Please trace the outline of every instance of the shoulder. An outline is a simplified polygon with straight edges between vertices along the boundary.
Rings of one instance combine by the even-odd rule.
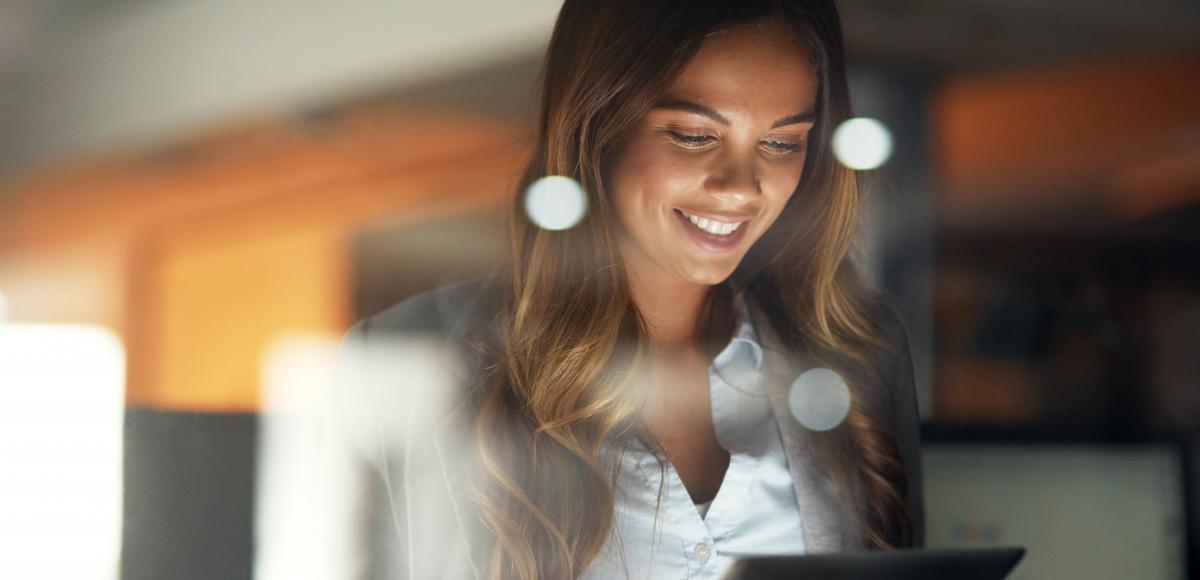
[[[413,375],[413,368],[428,368],[430,363],[449,365],[449,375],[471,383],[472,372],[483,362],[482,353],[467,344],[476,338],[468,332],[486,327],[491,317],[488,305],[495,303],[496,284],[486,278],[474,278],[426,291],[401,301],[371,316],[357,320],[344,334],[339,346],[334,372],[334,390],[344,392],[391,392],[398,388],[393,383],[400,377]]]
[[[886,345],[881,356],[884,379],[888,386],[891,417],[897,449],[903,466],[904,479],[902,493],[908,512],[907,530],[891,539],[896,545],[904,547],[919,547],[925,544],[925,521],[922,483],[923,479],[920,457],[920,420],[913,365],[908,335],[902,316],[892,303],[880,302],[875,310],[879,331]]]
[[[441,286],[409,297],[375,314],[355,322],[346,333],[345,340],[351,342],[364,342],[374,337],[387,336],[419,336],[450,342],[461,340],[470,323],[483,320],[487,315],[486,305],[493,304],[497,290],[494,281],[482,277],[478,277]]]
[[[870,402],[881,415],[899,423],[913,423],[917,414],[914,370],[908,332],[902,314],[890,301],[877,296],[868,302],[865,313],[870,322],[869,329],[873,336],[869,343],[863,344],[866,359],[850,365],[856,378],[873,386],[867,391]]]
[[[474,379],[477,360],[464,343],[468,320],[485,316],[481,308],[494,285],[481,277],[443,286],[415,295],[354,323],[345,333],[339,346],[332,377],[330,402],[344,430],[371,461],[377,460],[370,443],[380,438],[390,445],[402,445],[405,437],[394,429],[414,428],[413,408],[422,406],[421,416],[428,420],[440,416],[452,408]]]
[[[484,278],[474,278],[446,285],[420,293],[397,303],[378,313],[358,322],[374,333],[420,333],[447,337],[454,333],[457,327],[468,319],[482,314],[479,310],[480,303],[491,286]]]
[[[879,298],[871,302],[870,314],[883,346],[877,350],[877,357],[884,371],[893,377],[903,377],[905,371],[911,373],[911,357],[908,332],[900,312],[891,302],[883,298]]]

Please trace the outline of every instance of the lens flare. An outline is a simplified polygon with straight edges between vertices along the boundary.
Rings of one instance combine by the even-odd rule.
[[[864,117],[857,117],[846,120],[833,133],[832,144],[835,155],[845,166],[858,170],[868,170],[878,168],[890,158],[893,147],[893,139],[887,127],[877,120]]]
[[[568,229],[578,224],[587,213],[587,200],[581,185],[576,181],[566,176],[548,176],[539,179],[530,185],[525,195],[525,210],[530,219],[538,226],[546,230],[559,231]]]
[[[837,372],[824,368],[815,368],[802,373],[791,385],[788,401],[790,411],[794,418],[808,429],[815,431],[826,431],[837,427],[846,417],[850,408],[851,396],[848,386],[843,378]]]

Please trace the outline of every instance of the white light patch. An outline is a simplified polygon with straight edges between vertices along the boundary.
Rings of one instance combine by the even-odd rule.
[[[7,299],[5,295],[0,291],[0,323],[4,323],[8,320],[9,304]]]
[[[832,429],[842,423],[850,409],[851,397],[849,388],[843,378],[837,372],[824,368],[815,368],[802,373],[793,383],[790,389],[788,401],[790,411],[794,418],[808,429],[815,431],[824,431]]]
[[[336,336],[290,334],[278,338],[267,347],[262,366],[263,405],[260,415],[256,485],[254,577],[259,580],[319,578],[351,562],[337,560],[337,555],[345,552],[342,545],[353,537],[353,527],[331,518],[330,498],[339,493],[347,503],[355,500],[353,486],[346,482],[347,467],[337,461],[327,448],[330,437],[323,416],[339,344]],[[307,514],[302,519],[294,516],[299,512]]]
[[[554,231],[566,230],[578,224],[587,213],[587,200],[581,185],[573,179],[562,176],[548,176],[536,180],[528,189],[525,196],[525,209],[528,216],[535,224],[544,229]]]
[[[364,546],[371,546],[377,535],[375,514],[383,514],[394,525],[384,491],[409,485],[412,492],[426,498],[445,484],[441,469],[406,472],[403,482],[394,478],[386,457],[402,457],[411,434],[420,438],[411,445],[434,445],[432,435],[449,413],[459,387],[456,377],[466,373],[458,358],[429,336],[392,333],[382,328],[373,332],[369,344],[356,335],[346,335],[340,344],[334,336],[294,334],[279,337],[266,352],[261,367],[264,407],[261,413],[256,484],[254,578],[258,580],[300,580],[338,578],[363,565]],[[449,537],[458,524],[451,513],[423,511],[409,522],[431,537]],[[471,431],[460,434],[467,441]]]
[[[857,117],[846,120],[833,133],[832,144],[835,155],[845,166],[858,170],[868,170],[878,168],[890,158],[893,147],[893,140],[890,132],[885,125],[875,119],[863,117]]]
[[[0,327],[0,474],[0,578],[113,580],[118,577],[122,515],[123,428],[125,396],[125,350],[119,338],[109,330],[97,326],[65,324],[7,324]]]
[[[261,371],[262,397],[262,415],[274,415],[291,412],[317,412],[321,410],[328,395],[328,381],[333,372],[339,345],[338,337],[319,334],[306,334],[294,333],[280,336],[271,342],[265,351]]]

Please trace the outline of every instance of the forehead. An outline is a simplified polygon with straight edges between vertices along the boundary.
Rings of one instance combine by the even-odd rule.
[[[795,32],[785,22],[771,21],[728,30],[706,38],[698,52],[679,75],[667,92],[667,97],[693,101],[733,114],[759,114],[776,117],[810,110],[815,100],[818,84],[816,72],[807,50]]]

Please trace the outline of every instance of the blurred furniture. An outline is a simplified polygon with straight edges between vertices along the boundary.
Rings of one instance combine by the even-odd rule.
[[[927,544],[931,547],[1024,545],[1028,555],[1012,579],[1175,580],[1200,577],[1197,544],[1195,443],[1175,434],[1117,438],[1067,431],[992,429],[934,424],[925,425],[923,459],[927,516]]]

